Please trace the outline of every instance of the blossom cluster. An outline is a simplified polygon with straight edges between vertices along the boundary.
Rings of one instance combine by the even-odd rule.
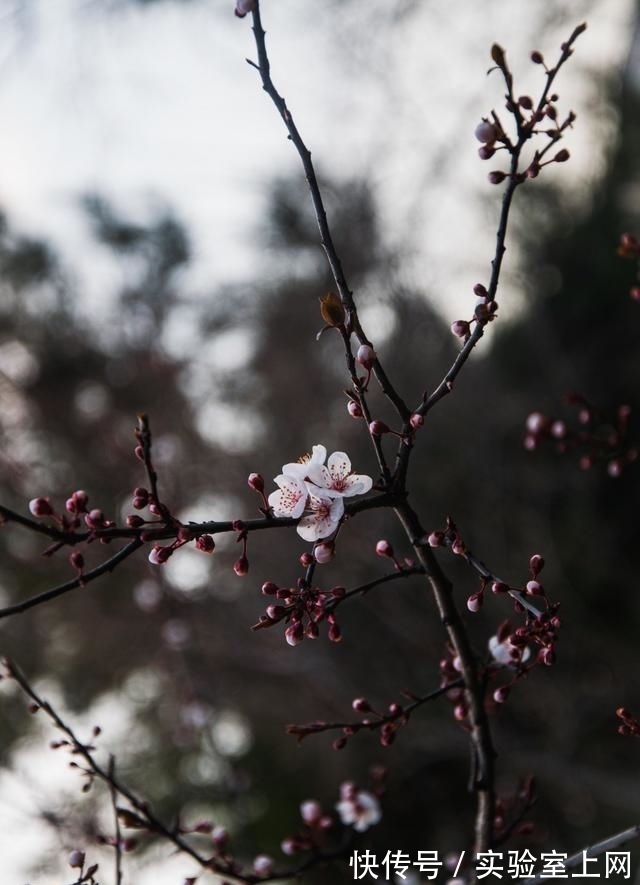
[[[372,488],[373,482],[369,476],[352,473],[350,460],[344,452],[335,452],[327,458],[327,449],[322,445],[314,445],[310,456],[306,455],[299,462],[285,464],[280,475],[274,479],[278,489],[269,495],[268,503],[275,517],[301,518],[296,530],[304,540],[315,542],[328,538],[336,531],[344,514],[344,498],[366,493]]]

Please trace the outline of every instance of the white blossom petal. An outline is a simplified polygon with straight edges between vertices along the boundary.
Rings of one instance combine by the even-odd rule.
[[[304,516],[300,521],[297,527],[298,534],[305,540],[315,542],[329,537],[337,528],[344,513],[344,503],[342,498],[319,497],[310,493],[309,500],[309,506],[312,511],[310,515]]]
[[[279,488],[268,496],[268,502],[276,517],[288,517],[297,518],[303,514],[307,500],[307,490],[305,485],[301,480],[289,475],[282,474],[273,479]]]
[[[336,804],[336,808],[343,824],[351,826],[358,832],[363,832],[381,820],[382,814],[378,799],[371,793],[361,790],[351,798],[345,798]]]
[[[288,476],[292,476],[302,480],[316,471],[318,467],[322,466],[326,458],[327,450],[323,445],[314,445],[312,449],[312,454],[299,461],[285,464],[282,469],[282,473]]]

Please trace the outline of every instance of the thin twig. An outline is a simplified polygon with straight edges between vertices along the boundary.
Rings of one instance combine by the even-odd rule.
[[[111,572],[124,560],[133,554],[144,543],[137,536],[113,556],[92,570],[67,582],[42,592],[12,605],[0,609],[0,619],[12,616],[47,602],[70,591],[80,587],[84,588],[89,583],[106,573]]]
[[[253,29],[259,64],[247,60],[259,71],[264,91],[268,94],[278,111],[287,129],[290,138],[300,157],[308,184],[320,233],[321,244],[324,250],[342,302],[349,314],[351,326],[359,343],[371,345],[363,330],[358,317],[352,293],[343,270],[342,264],[333,241],[324,204],[310,152],[303,140],[299,132],[284,98],[279,94],[271,78],[270,63],[266,47],[265,34],[261,21],[259,3],[257,1],[252,13],[253,21]],[[394,406],[403,422],[407,420],[410,414],[408,407],[389,380],[379,360],[375,361],[373,371],[383,392]]]
[[[584,858],[594,858],[606,852],[616,849],[620,846],[639,837],[640,833],[640,824],[636,824],[605,839],[585,848],[566,859],[563,863],[564,870],[572,869],[584,863]],[[540,875],[533,878],[526,878],[517,881],[531,885],[541,885],[541,883],[548,883],[550,879],[549,875]],[[590,876],[597,875],[591,872]]]

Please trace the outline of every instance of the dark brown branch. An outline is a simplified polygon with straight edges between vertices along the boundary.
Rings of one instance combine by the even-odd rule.
[[[392,724],[400,718],[408,719],[414,711],[429,701],[437,699],[452,689],[459,688],[465,684],[462,678],[451,682],[421,697],[417,697],[409,704],[403,707],[399,713],[379,714],[372,710],[371,714],[378,717],[372,720],[364,720],[345,722],[336,722],[330,723],[318,721],[300,725],[295,724],[287,725],[286,729],[287,733],[298,737],[300,740],[307,736],[327,731],[348,729],[351,735],[363,730],[373,731],[378,730],[386,724]]]
[[[138,538],[134,538],[131,542],[122,548],[113,556],[92,570],[65,583],[49,589],[12,605],[0,609],[0,619],[8,617],[25,611],[36,606],[43,604],[57,597],[77,588],[82,587],[106,573],[113,571],[119,564],[141,547],[143,542]]]
[[[494,751],[490,728],[484,704],[484,686],[479,670],[479,666],[470,644],[467,633],[454,601],[452,583],[442,570],[433,552],[424,539],[425,533],[416,514],[406,502],[395,508],[396,514],[400,520],[429,581],[442,622],[452,646],[460,660],[461,671],[465,686],[465,696],[469,712],[470,738],[473,750],[472,786],[477,796],[477,803],[474,852],[485,851],[492,847],[495,794],[494,789]]]
[[[112,756],[107,770],[96,761],[92,751],[93,747],[83,743],[49,703],[38,694],[22,672],[12,660],[4,659],[3,664],[9,677],[14,679],[39,710],[43,711],[66,737],[75,757],[83,760],[91,777],[96,778],[107,786],[111,793],[125,799],[135,811],[131,813],[134,818],[140,821],[147,830],[162,838],[180,852],[189,856],[205,870],[211,871],[223,877],[225,881],[233,881],[249,885],[280,880],[291,880],[310,869],[344,857],[350,846],[343,845],[335,851],[324,852],[314,849],[310,857],[291,870],[273,872],[267,875],[258,875],[252,872],[243,872],[233,857],[205,856],[194,848],[175,827],[169,827],[154,813],[148,802],[138,796],[117,778]]]

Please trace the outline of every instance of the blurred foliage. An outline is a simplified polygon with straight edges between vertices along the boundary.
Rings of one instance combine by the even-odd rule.
[[[529,555],[540,551],[548,561],[543,580],[565,619],[558,665],[523,682],[494,718],[500,787],[507,792],[531,770],[542,782],[532,847],[572,851],[634,820],[638,791],[629,778],[637,747],[616,735],[615,706],[639,707],[636,629],[638,614],[637,465],[613,481],[599,468],[583,474],[569,457],[523,451],[525,416],[536,408],[560,414],[564,393],[576,389],[598,405],[637,404],[639,306],[627,298],[631,270],[614,253],[620,232],[640,229],[639,212],[627,194],[638,177],[638,95],[628,85],[614,100],[621,113],[620,139],[587,215],[575,217],[560,195],[538,182],[525,192],[517,229],[525,244],[521,283],[529,298],[526,310],[479,348],[448,399],[432,412],[420,433],[410,478],[412,502],[431,529],[453,516],[472,550],[511,583],[525,582]],[[315,795],[331,808],[341,779],[364,779],[373,760],[390,765],[389,794],[384,824],[367,838],[373,850],[462,849],[473,809],[465,794],[467,742],[444,701],[421,710],[391,748],[381,752],[374,736],[357,735],[342,753],[332,752],[328,735],[306,739],[299,748],[282,733],[285,723],[350,718],[350,699],[365,695],[378,707],[397,699],[403,687],[422,693],[436,687],[443,646],[441,626],[421,580],[378,589],[340,609],[343,643],[320,641],[289,649],[279,629],[249,633],[264,608],[261,581],[295,582],[303,546],[296,534],[263,532],[249,538],[250,574],[243,581],[234,576],[235,544],[221,540],[214,557],[179,551],[165,570],[130,560],[113,575],[0,625],[1,647],[31,674],[54,682],[76,714],[109,695],[131,720],[131,739],[121,747],[120,773],[169,819],[183,806],[229,824],[244,851],[276,850],[280,837],[297,827],[297,803]],[[193,298],[183,291],[179,275],[190,259],[188,232],[168,211],[147,225],[120,216],[103,194],[88,195],[83,203],[97,240],[121,259],[124,277],[107,324],[95,328],[81,318],[72,279],[46,244],[15,235],[7,218],[0,223],[0,483],[3,503],[25,512],[27,499],[45,493],[61,505],[72,489],[84,487],[109,518],[129,514],[131,490],[145,480],[132,451],[136,412],[150,414],[162,497],[182,519],[239,518],[257,514],[258,501],[245,484],[250,470],[269,478],[315,443],[348,452],[358,472],[376,472],[365,432],[347,414],[341,341],[330,332],[314,342],[321,323],[316,298],[331,287],[303,181],[273,183],[268,221],[262,232],[268,272],[262,278]],[[366,180],[325,184],[335,238],[376,347],[392,380],[410,403],[438,384],[458,346],[424,293],[401,288],[376,217],[375,201]],[[341,533],[337,561],[320,569],[319,581],[352,586],[386,571],[373,548],[385,536],[406,554],[400,533],[379,512],[359,515]],[[64,555],[39,559],[40,542],[9,525],[1,531],[0,583],[5,600],[19,600],[70,576]],[[500,598],[490,598],[481,614],[467,618],[478,651],[512,609]],[[26,728],[22,706],[12,697],[0,722],[0,742],[5,762]],[[477,583],[462,563],[442,554],[462,607]],[[167,333],[183,323],[190,331],[190,344],[179,358],[167,345]],[[376,417],[394,422],[381,398],[373,398]],[[101,547],[91,552],[95,563],[112,552]],[[55,819],[70,820],[69,809],[58,808]]]

